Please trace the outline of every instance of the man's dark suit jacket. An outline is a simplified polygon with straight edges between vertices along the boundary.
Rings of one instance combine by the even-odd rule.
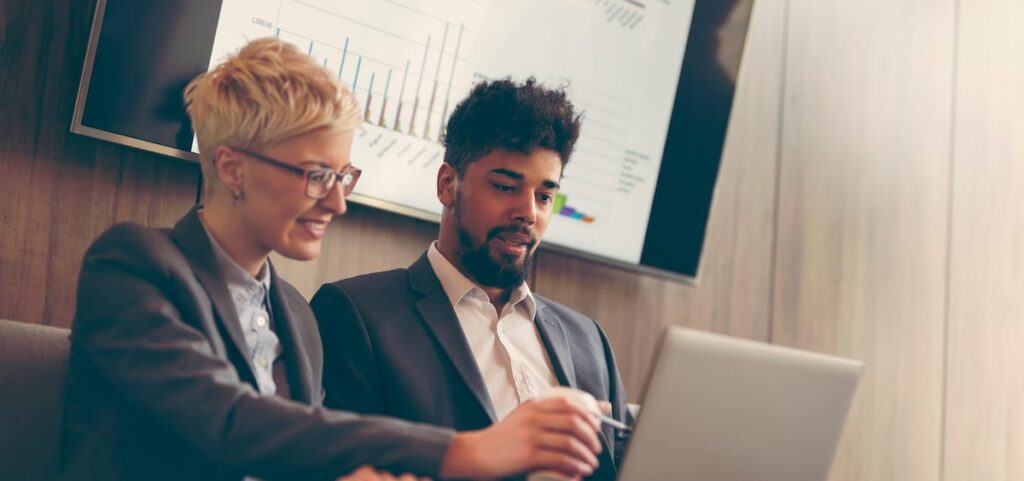
[[[71,353],[66,394],[63,479],[118,480],[239,480],[245,475],[281,479],[331,479],[366,463],[393,471],[436,475],[450,440],[452,430],[328,410],[322,407],[322,351],[315,321],[302,295],[279,277],[271,277],[270,310],[282,345],[293,400],[259,395],[239,320],[196,210],[191,211],[172,229],[154,229],[133,225],[118,225],[105,232],[87,251],[79,280],[76,314],[71,335]]]
[[[495,422],[495,412],[477,364],[448,297],[424,253],[410,268],[355,277],[322,286],[311,301],[324,343],[326,406],[366,413],[392,416],[450,427],[459,431],[484,428]],[[535,324],[560,384],[584,390],[598,399],[612,402],[614,418],[624,420],[626,398],[611,348],[604,334],[594,321],[568,308],[535,294],[536,306]],[[604,448],[599,458],[601,465],[590,479],[613,480],[626,440],[606,426],[601,437]]]

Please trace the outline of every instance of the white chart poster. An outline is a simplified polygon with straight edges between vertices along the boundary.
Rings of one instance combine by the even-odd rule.
[[[350,86],[360,100],[364,121],[353,147],[353,162],[365,171],[356,192],[363,196],[430,213],[441,212],[435,193],[435,176],[444,156],[440,138],[452,109],[478,80],[510,76],[518,81],[532,75],[549,86],[567,85],[570,98],[583,114],[583,127],[575,152],[566,169],[545,241],[629,263],[639,263],[695,0],[224,0],[211,57],[211,67],[252,39],[273,35],[297,45]]]

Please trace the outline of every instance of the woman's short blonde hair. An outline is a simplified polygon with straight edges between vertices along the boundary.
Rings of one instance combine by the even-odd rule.
[[[328,71],[294,46],[272,37],[254,40],[208,72],[198,76],[187,85],[184,95],[186,108],[198,140],[205,200],[218,182],[214,162],[215,149],[222,146],[258,151],[294,137],[315,131],[343,131],[356,129],[362,122],[354,95]]]

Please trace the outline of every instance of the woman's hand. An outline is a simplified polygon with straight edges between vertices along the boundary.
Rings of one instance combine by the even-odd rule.
[[[411,474],[405,474],[396,476],[384,471],[379,471],[370,466],[366,465],[359,468],[355,471],[347,475],[337,479],[337,481],[429,481],[428,478],[417,477]]]

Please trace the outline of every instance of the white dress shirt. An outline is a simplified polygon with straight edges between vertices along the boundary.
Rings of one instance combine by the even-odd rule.
[[[499,421],[524,402],[537,397],[558,383],[534,322],[536,303],[530,289],[525,283],[511,292],[509,299],[499,314],[484,290],[459,271],[437,248],[435,241],[428,250],[428,260],[452,305],[478,366]]]

